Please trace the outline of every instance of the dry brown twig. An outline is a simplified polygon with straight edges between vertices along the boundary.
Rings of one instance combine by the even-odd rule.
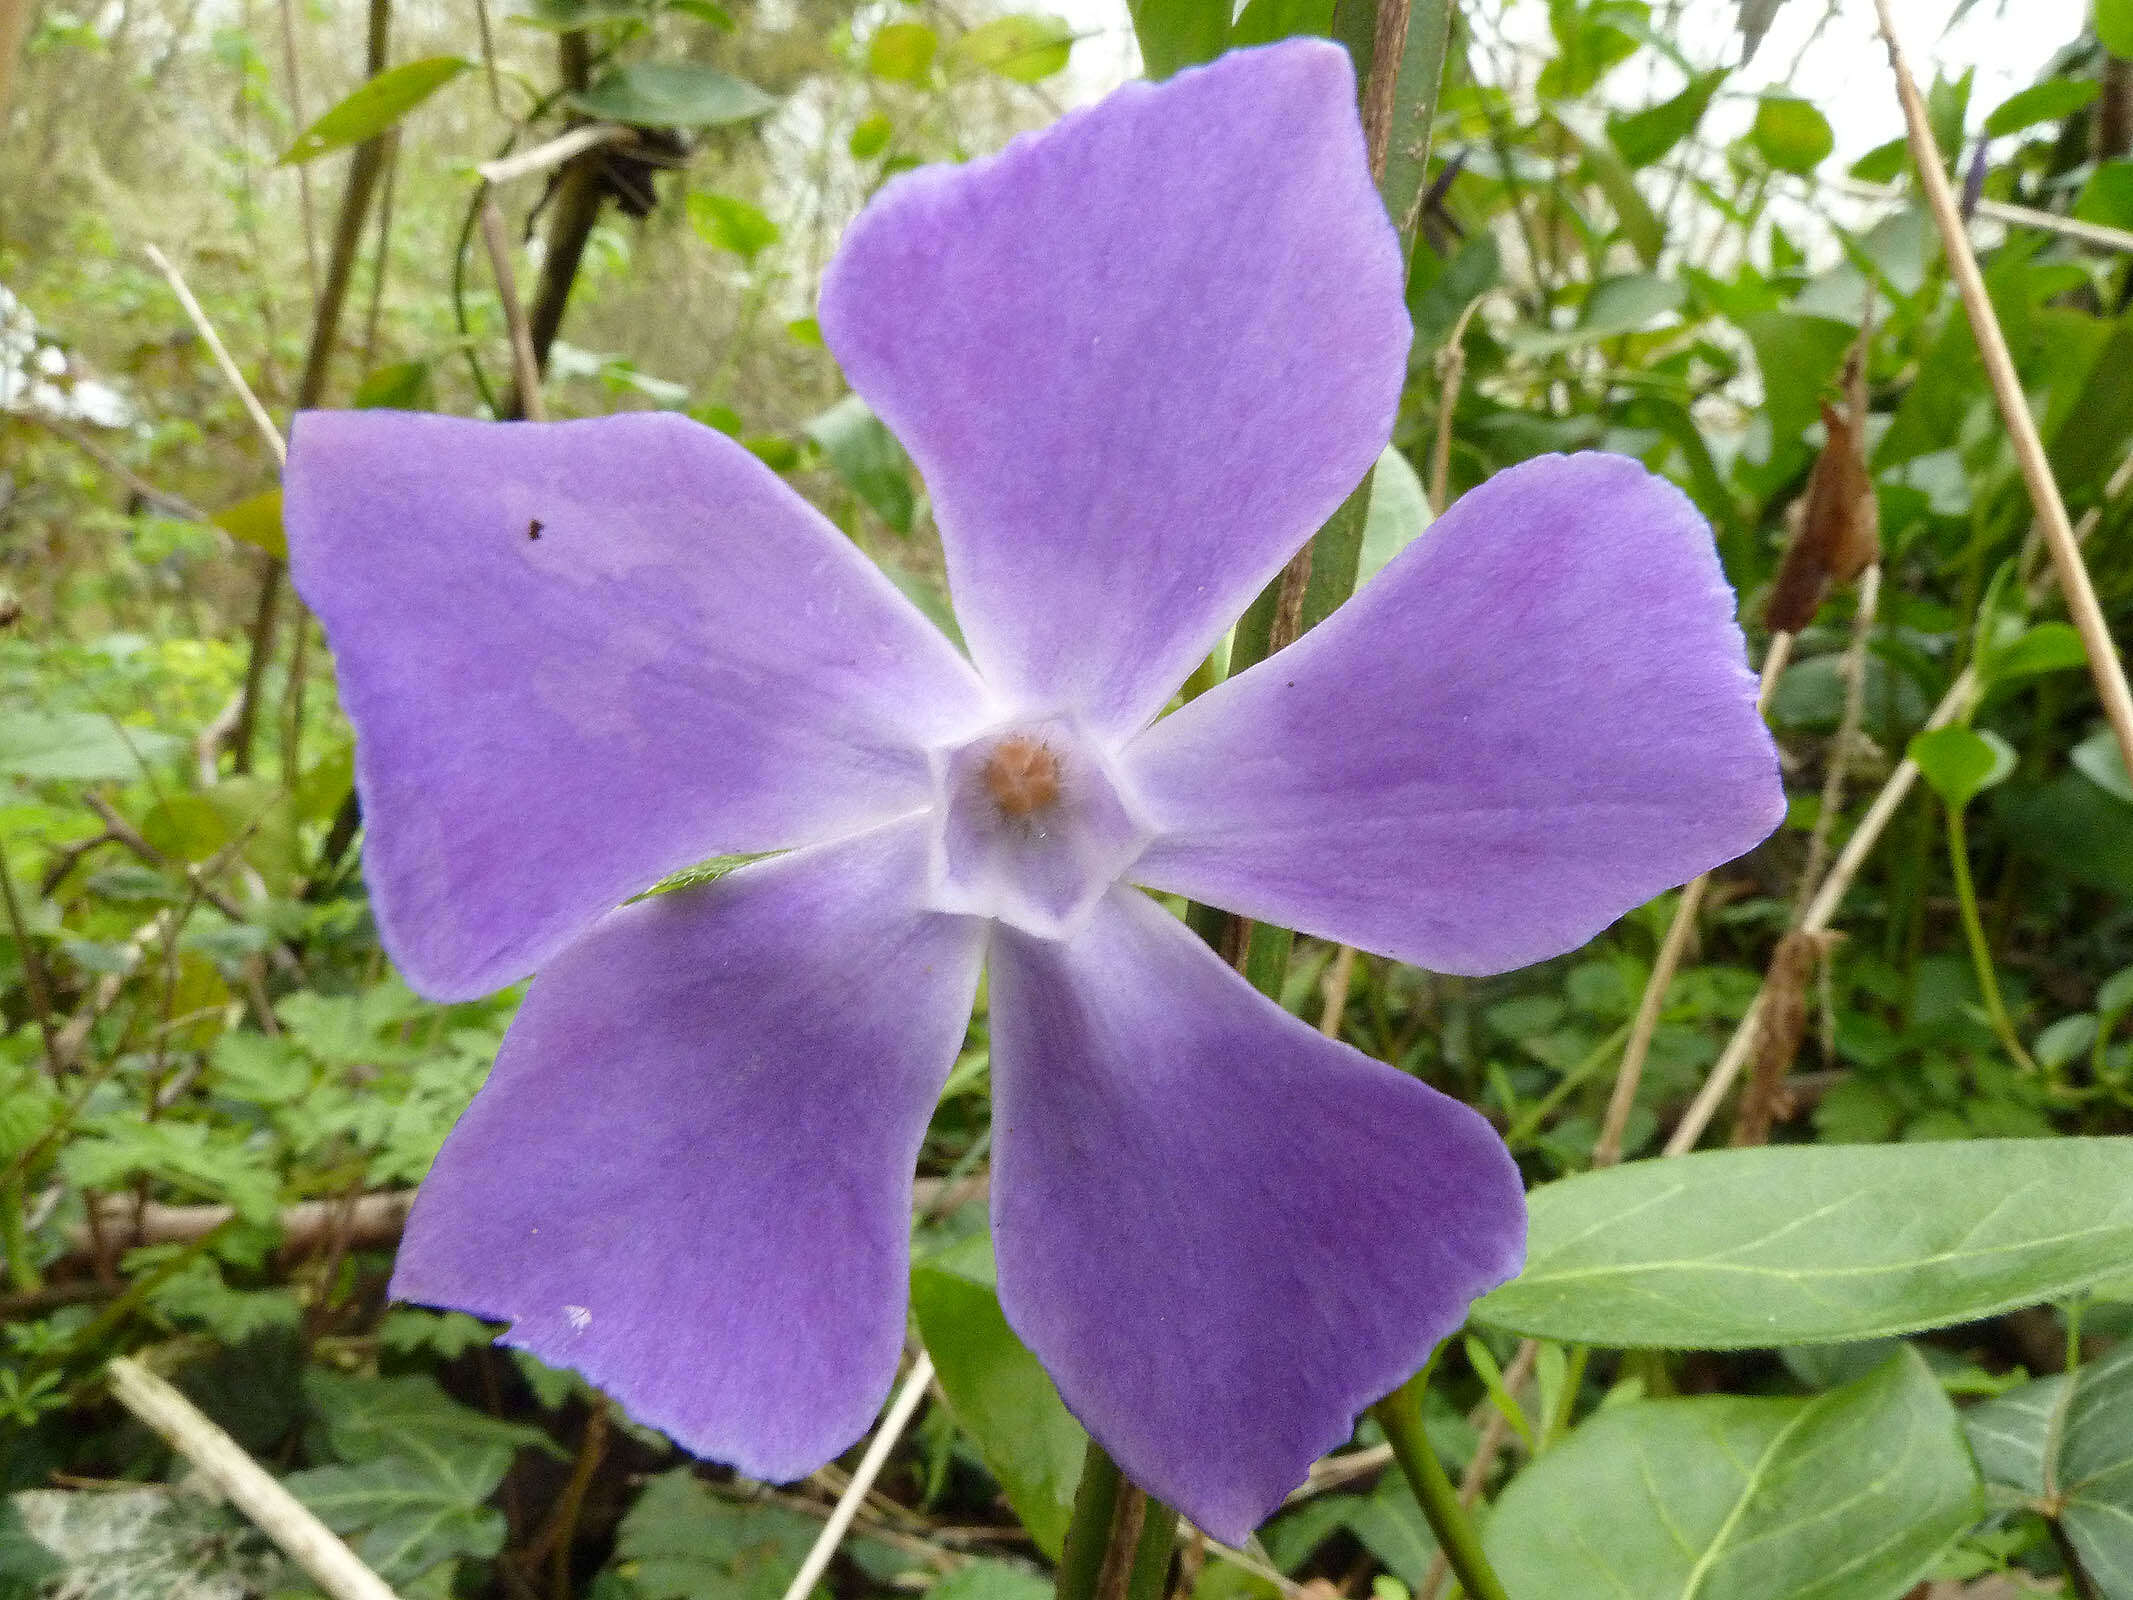
[[[1874,0],[1905,120],[1914,166],[1943,243],[1945,253],[2052,561],[2070,618],[2082,638],[2094,683],[2127,770],[2133,773],[2133,695],[2106,622],[1965,229],[1924,104],[1896,32],[1888,0]]]

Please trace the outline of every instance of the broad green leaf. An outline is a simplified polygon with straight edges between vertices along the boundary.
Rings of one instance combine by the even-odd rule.
[[[1808,101],[1787,97],[1767,97],[1760,102],[1750,134],[1750,141],[1769,163],[1780,170],[1804,175],[1813,171],[1834,149],[1834,134],[1826,118]]]
[[[1413,467],[1402,453],[1389,444],[1378,458],[1365,525],[1357,581],[1358,587],[1379,572],[1388,562],[1429,527],[1433,521],[1423,484]]]
[[[1764,391],[1764,414],[1775,446],[1798,440],[1818,417],[1818,401],[1838,369],[1857,332],[1854,325],[1834,318],[1788,311],[1764,311],[1740,319],[1738,324],[1753,348]]]
[[[1207,61],[1222,53],[1229,41],[1232,6],[1229,0],[1127,0],[1146,74],[1151,81],[1165,79],[1184,67]]]
[[[1660,318],[1678,310],[1686,298],[1680,281],[1647,273],[1632,273],[1601,279],[1591,287],[1574,328],[1555,330],[1513,329],[1508,341],[1525,352],[1539,354],[1568,349],[1641,331]]]
[[[2048,1377],[1973,1408],[1963,1419],[1979,1463],[1988,1480],[2009,1487],[2055,1515],[2104,1600],[2133,1598],[2133,1340],[2122,1340],[2107,1357],[2074,1373]]]
[[[2074,747],[2071,758],[2076,769],[2094,784],[2123,801],[2133,804],[2133,778],[2129,778],[2125,762],[2113,731],[2107,726],[2097,730]]]
[[[916,22],[891,22],[876,32],[868,48],[867,69],[874,77],[921,86],[927,81],[939,44],[938,36],[931,27]]]
[[[2052,77],[2013,94],[1986,118],[1983,130],[1988,137],[2000,137],[2016,133],[2040,123],[2060,121],[2091,103],[2100,92],[2100,85],[2094,81]]]
[[[1333,16],[1333,0],[1248,0],[1235,21],[1231,42],[1232,48],[1242,48],[1296,35],[1326,35],[1330,33]]]
[[[1716,90],[1728,74],[1722,69],[1697,75],[1674,98],[1634,113],[1610,117],[1606,126],[1610,138],[1632,169],[1647,166],[1663,158],[1699,125]]]
[[[256,547],[279,559],[287,559],[287,546],[282,517],[282,489],[276,486],[228,506],[212,514],[211,523],[239,541]]]
[[[2111,53],[2122,58],[2133,59],[2133,0],[2095,0],[2094,21],[2098,38]]]
[[[323,1423],[331,1453],[343,1463],[359,1463],[405,1453],[438,1454],[473,1446],[501,1448],[508,1453],[523,1448],[537,1449],[562,1460],[566,1455],[544,1431],[526,1424],[507,1422],[449,1399],[431,1377],[416,1375],[365,1379],[313,1368],[304,1373],[305,1396]]]
[[[870,160],[887,148],[893,136],[893,125],[887,116],[877,113],[870,115],[855,126],[848,141],[849,152],[856,160]]]
[[[958,60],[1018,82],[1033,83],[1062,71],[1068,63],[1075,34],[1069,22],[1050,14],[1018,13],[994,18],[967,31],[957,40],[953,51]]]
[[[635,126],[687,128],[732,124],[762,116],[775,106],[776,100],[753,84],[709,66],[687,61],[642,62],[612,70],[584,92],[570,97],[570,105],[587,115]]]
[[[993,1289],[991,1253],[983,1237],[917,1265],[912,1274],[912,1304],[922,1339],[935,1364],[952,1412],[1005,1492],[1015,1512],[1040,1549],[1056,1560],[1064,1539],[1086,1447],[1086,1435],[1065,1408],[1048,1376],[1006,1323]]]
[[[147,729],[125,726],[102,714],[79,712],[0,711],[0,777],[81,782],[136,779],[179,747],[179,740]]]
[[[752,266],[759,255],[782,236],[778,225],[758,207],[737,197],[716,193],[698,192],[688,195],[687,208],[690,223],[700,237],[715,248],[728,251]]]
[[[457,1557],[490,1558],[502,1548],[506,1531],[502,1513],[485,1505],[511,1464],[512,1450],[502,1445],[461,1443],[449,1448],[376,1456],[352,1466],[327,1466],[294,1473],[283,1480],[285,1486],[335,1532],[349,1539],[359,1556],[389,1582],[402,1585]]]
[[[979,1559],[959,1568],[928,1591],[928,1600],[1050,1600],[1055,1588],[1051,1581],[1028,1568],[993,1559]]]
[[[278,160],[283,165],[304,163],[328,152],[357,144],[381,135],[473,64],[457,56],[435,56],[411,61],[375,76],[320,117],[294,141]]]
[[[1797,1146],[1719,1151],[1586,1173],[1543,1186],[1531,1195],[1528,1264],[1520,1277],[1476,1303],[1475,1315],[1488,1324],[1535,1337],[1616,1347],[1745,1348],[1857,1340],[1967,1321],[2074,1292],[2133,1260],[2133,1137],[1866,1145]]]
[[[779,1600],[820,1530],[820,1522],[774,1504],[740,1504],[719,1497],[684,1466],[652,1478],[624,1518],[617,1533],[615,1568],[644,1600]],[[865,1560],[865,1540],[854,1540],[846,1551]],[[826,1598],[829,1589],[818,1582],[810,1595]]]
[[[893,436],[857,395],[848,396],[817,416],[805,429],[838,477],[896,532],[907,535],[913,527],[916,503],[909,460]]]
[[[1497,284],[1501,277],[1501,252],[1492,233],[1482,232],[1461,246],[1449,259],[1438,258],[1425,242],[1418,243],[1407,286],[1407,300],[1414,327],[1414,353],[1425,357],[1441,348],[1469,305]]]
[[[1602,1411],[1511,1481],[1488,1524],[1484,1545],[1508,1592],[1524,1600],[1589,1600],[1602,1594],[1632,1600],[1897,1600],[1923,1576],[1933,1559],[1982,1512],[1982,1491],[1954,1409],[1920,1357],[1907,1349],[1853,1384],[1812,1399],[1709,1397],[1631,1403]]]
[[[431,387],[432,363],[422,360],[411,360],[387,364],[366,375],[351,398],[351,405],[356,408],[423,409],[427,404]],[[277,489],[276,518],[277,533],[279,525]]]
[[[2076,769],[2040,786],[2006,785],[1994,795],[1991,807],[2010,843],[2067,877],[2125,897],[2133,897],[2133,783],[2115,789],[2104,779],[2118,780],[2118,756],[2106,733],[2075,748]]]
[[[1995,686],[2024,678],[2084,666],[2087,655],[2078,631],[2065,622],[2038,623],[2020,634],[2012,643],[1989,653],[1981,664],[1986,680]]]
[[[119,1189],[139,1178],[172,1186],[187,1198],[229,1203],[246,1222],[270,1226],[277,1215],[280,1183],[266,1151],[247,1141],[240,1127],[169,1121],[145,1122],[132,1115],[115,1115],[95,1122],[91,1135],[76,1137],[61,1150],[60,1169],[79,1186],[102,1189]]]
[[[1930,786],[1950,808],[1959,811],[1967,807],[1977,794],[2005,780],[2016,764],[2015,752],[1998,735],[1953,724],[1913,737],[1907,751]]]

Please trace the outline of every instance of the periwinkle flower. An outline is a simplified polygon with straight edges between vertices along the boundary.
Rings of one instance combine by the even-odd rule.
[[[739,445],[671,414],[512,426],[372,412],[304,416],[287,478],[293,572],[335,646],[369,830],[366,864],[382,938],[415,987],[441,1000],[474,996],[540,968],[487,1084],[450,1136],[410,1218],[393,1292],[511,1322],[510,1341],[581,1372],[689,1448],[770,1480],[801,1476],[862,1434],[891,1384],[903,1339],[913,1163],[987,966],[995,1098],[991,1213],[1004,1312],[1124,1471],[1220,1538],[1239,1539],[1521,1259],[1520,1177],[1483,1117],[1263,1000],[1138,884],[1449,973],[1491,973],[1564,952],[1653,894],[1752,846],[1780,815],[1776,767],[1708,531],[1679,492],[1620,457],[1547,457],[1489,480],[1301,642],[1157,720],[1186,674],[1374,461],[1392,426],[1410,343],[1396,240],[1369,182],[1344,52],[1296,40],[1118,93],[989,159],[898,177],[853,225],[823,284],[820,324],[851,382],[908,446],[932,493],[967,662],[844,537]],[[707,855],[774,853],[708,884],[616,905]]]

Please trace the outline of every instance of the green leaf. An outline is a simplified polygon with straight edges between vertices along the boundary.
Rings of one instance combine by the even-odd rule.
[[[1357,581],[1358,587],[1379,572],[1389,561],[1430,527],[1433,520],[1423,485],[1414,468],[1395,447],[1388,445],[1378,458],[1365,525]]]
[[[1986,681],[1994,685],[2086,665],[2086,653],[2078,631],[2067,623],[2054,621],[2031,626],[2010,644],[1989,653],[1980,664]]]
[[[856,160],[870,160],[887,148],[893,135],[893,125],[886,115],[875,113],[864,119],[854,127],[848,142],[849,152]]]
[[[1326,36],[1332,30],[1333,0],[1249,0],[1237,17],[1230,43],[1232,48],[1242,48],[1300,35]]]
[[[918,1265],[912,1273],[912,1304],[923,1342],[933,1358],[952,1412],[1001,1486],[1019,1518],[1041,1550],[1056,1560],[1061,1550],[1086,1449],[1086,1435],[1065,1408],[1047,1374],[1006,1324],[993,1287],[990,1248],[984,1236]]]
[[[1907,1348],[1861,1380],[1818,1397],[1789,1399],[1722,1396],[1632,1403],[1604,1410],[1512,1481],[1488,1524],[1484,1545],[1507,1590],[1522,1600],[1587,1600],[1602,1593],[1644,1600],[1895,1600],[1925,1575],[1930,1562],[1982,1512],[1981,1488],[1954,1409],[1922,1360]]]
[[[507,1422],[449,1399],[431,1377],[416,1375],[367,1379],[313,1368],[304,1373],[304,1394],[325,1427],[328,1445],[335,1457],[346,1463],[360,1463],[406,1453],[445,1454],[470,1447],[499,1448],[510,1454],[522,1448],[538,1449],[560,1460],[568,1457],[543,1430],[529,1425]]]
[[[411,61],[375,76],[321,116],[279,157],[278,165],[302,164],[328,152],[358,144],[384,133],[473,64],[467,60],[454,56],[436,56]]]
[[[569,103],[583,114],[633,126],[687,128],[726,125],[760,117],[777,105],[775,99],[752,83],[701,63],[668,61],[635,63],[612,70],[585,92],[569,96]]]
[[[409,360],[385,365],[373,370],[362,380],[350,402],[354,408],[423,409],[428,402],[431,386],[432,363],[422,360]],[[276,518],[277,531],[279,524],[279,506],[277,489]]]
[[[1232,13],[1231,0],[1127,0],[1143,60],[1145,75],[1152,80],[1165,79],[1184,67],[1207,61],[1222,53],[1228,43]]]
[[[806,430],[838,477],[896,532],[908,535],[914,524],[916,501],[908,458],[891,433],[856,394],[830,407],[808,424]]]
[[[2108,1356],[2071,1374],[2048,1377],[1973,1408],[1963,1420],[1985,1477],[2040,1503],[2055,1496],[2057,1518],[2086,1571],[2106,1600],[2124,1600],[2133,1594],[2133,1340],[2122,1340]]]
[[[778,225],[761,209],[734,196],[697,191],[687,197],[687,212],[692,227],[706,243],[739,257],[751,267],[759,255],[782,236]]]
[[[1018,82],[1035,83],[1066,68],[1076,34],[1069,22],[1049,14],[1019,13],[996,17],[967,31],[957,40],[953,51],[959,61]]]
[[[1760,103],[1749,136],[1754,147],[1773,167],[1800,175],[1811,173],[1834,149],[1834,136],[1829,123],[1809,101],[1788,97],[1766,97]]]
[[[2095,0],[2094,20],[2098,38],[2112,54],[2127,59],[2133,59],[2133,0]]]
[[[279,559],[287,559],[287,546],[282,517],[282,489],[276,486],[228,506],[212,514],[209,522],[234,538],[258,548]]]
[[[959,1568],[928,1591],[928,1600],[1048,1600],[1054,1593],[1054,1584],[1032,1570],[999,1560],[979,1559]]]
[[[2112,730],[2107,725],[2086,737],[2071,751],[2071,759],[2076,769],[2091,782],[2121,800],[2133,805],[2133,777],[2129,777],[2124,759]]]
[[[892,22],[877,30],[869,46],[866,69],[873,75],[884,80],[923,85],[927,80],[939,45],[938,36],[931,27],[916,22]]]
[[[617,1534],[616,1565],[645,1600],[779,1600],[821,1528],[819,1523],[775,1504],[741,1505],[718,1498],[686,1468],[677,1468],[651,1480],[623,1520]],[[810,1594],[825,1598],[829,1591],[818,1582]]]
[[[1728,74],[1722,69],[1696,75],[1680,93],[1664,102],[1630,114],[1609,117],[1606,129],[1610,138],[1632,169],[1647,166],[1663,158],[1699,125],[1714,94]]]
[[[1856,335],[1855,326],[1833,318],[1776,310],[1754,313],[1738,321],[1753,348],[1765,395],[1764,412],[1774,444],[1781,445],[1799,439],[1818,415],[1818,402]]]
[[[349,1538],[359,1556],[389,1582],[402,1585],[455,1558],[491,1558],[501,1550],[507,1530],[502,1513],[485,1505],[511,1464],[512,1450],[495,1444],[464,1444],[445,1450],[425,1450],[373,1458],[351,1466],[329,1466],[294,1473],[283,1480],[286,1487],[335,1532]]]
[[[2013,134],[2040,123],[2061,121],[2091,103],[2100,94],[2100,85],[2094,81],[2052,77],[2013,94],[1986,118],[1983,130],[1988,137],[2000,137]]]
[[[1565,330],[1512,329],[1508,341],[1526,353],[1543,354],[1573,348],[1643,330],[1658,319],[1679,309],[1686,296],[1680,281],[1644,272],[1603,278],[1591,286],[1575,327]]]
[[[1862,181],[1885,184],[1891,182],[1905,170],[1909,159],[1908,139],[1899,136],[1873,148],[1857,159],[1849,170],[1849,176]]]
[[[2119,1269],[2133,1252],[2133,1138],[2077,1138],[1867,1146],[1801,1146],[1719,1151],[1586,1173],[1543,1186],[1531,1195],[1528,1264],[1520,1277],[1476,1303],[1474,1314],[1484,1322],[1529,1336],[1615,1347],[1742,1348],[1857,1340],[1961,1322],[2064,1295]]]
[[[122,725],[107,715],[79,712],[0,711],[0,777],[81,782],[138,779],[155,763],[179,749],[178,739],[145,729]]]
[[[1945,804],[1958,811],[1965,809],[1978,793],[2001,782],[2012,773],[2017,759],[2013,750],[1996,734],[1951,724],[1913,737],[1907,753]]]

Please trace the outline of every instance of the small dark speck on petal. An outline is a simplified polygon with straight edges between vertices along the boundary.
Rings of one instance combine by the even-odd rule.
[[[527,534],[528,540],[539,540],[545,524],[539,519],[533,519],[528,523]]]

